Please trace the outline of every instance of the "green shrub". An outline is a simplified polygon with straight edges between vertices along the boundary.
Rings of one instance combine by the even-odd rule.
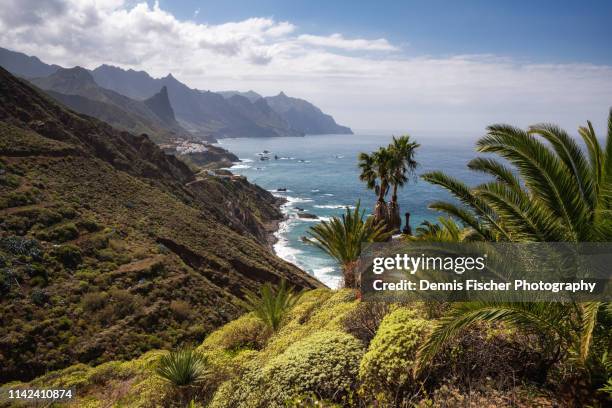
[[[48,240],[59,243],[61,243],[78,238],[79,237],[79,233],[78,229],[74,223],[69,223],[61,225],[54,228],[47,233]]]
[[[49,296],[48,295],[44,290],[38,289],[33,289],[30,295],[31,302],[32,301],[35,305],[40,306],[44,305],[49,300]]]
[[[13,215],[9,215],[11,216],[6,217],[3,224],[4,228],[10,231],[13,231],[19,235],[23,235],[27,233],[27,231],[31,228],[32,224],[32,220],[25,217]]]
[[[36,202],[36,191],[32,190],[27,191],[19,192],[14,191],[7,194],[0,202],[0,208],[7,208],[23,206],[33,204]]]
[[[78,221],[77,223],[77,227],[85,230],[91,233],[92,232],[96,232],[101,230],[102,229],[101,225],[96,222],[95,220],[91,219],[87,218],[89,219],[83,219]]]
[[[391,308],[390,303],[378,301],[364,301],[359,303],[355,310],[347,314],[342,323],[345,331],[351,334],[360,340],[367,346],[375,336],[379,326],[385,316],[390,312]]]
[[[107,304],[102,311],[102,319],[107,322],[114,320],[121,319],[136,312],[141,306],[141,301],[140,297],[132,294],[129,291],[120,289],[112,289],[109,293],[109,299]]]
[[[262,320],[252,314],[248,314],[228,323],[218,330],[213,333],[203,342],[203,349],[221,348],[222,350],[233,351],[244,349],[249,349],[260,350],[264,346],[266,341],[270,334],[268,327],[264,324]]]
[[[176,319],[180,321],[186,320],[191,316],[192,312],[192,307],[189,303],[182,300],[172,300],[169,307]]]
[[[91,292],[93,293],[88,293],[84,295],[82,301],[82,305],[84,310],[90,312],[96,311],[102,308],[107,302],[109,295],[105,292]]]
[[[43,208],[39,212],[36,218],[36,222],[40,223],[42,225],[47,227],[57,223],[62,220],[62,215],[55,211],[49,209]]]
[[[65,267],[73,269],[77,267],[82,261],[82,257],[81,252],[79,248],[73,245],[64,245],[54,249],[52,252],[52,256],[62,263]]]
[[[184,350],[173,351],[160,357],[155,371],[159,377],[175,386],[181,386],[192,385],[204,381],[209,373],[209,367],[208,360],[202,354],[198,353],[191,349],[182,349]]]
[[[269,387],[266,392],[267,398],[278,404],[282,404],[290,398],[310,392],[314,393],[323,399],[327,399],[338,402],[355,388],[359,367],[359,362],[363,356],[364,350],[361,342],[350,335],[339,331],[327,331],[323,330],[316,333],[290,346],[285,352],[271,360],[263,369],[263,374],[266,382]]]
[[[245,292],[245,300],[242,305],[248,310],[251,311],[258,317],[274,332],[278,331],[284,318],[299,299],[300,294],[295,294],[292,287],[287,287],[286,281],[283,280],[277,288],[268,283],[264,284],[260,289],[259,294],[249,291]]]
[[[422,343],[429,325],[428,321],[418,318],[415,311],[405,308],[400,308],[389,314],[382,321],[375,336],[370,343],[368,350],[361,362],[359,370],[359,376],[362,383],[362,390],[366,395],[380,399],[380,395],[391,396],[392,400],[384,402],[391,403],[399,403],[395,398],[401,399],[413,392],[415,383],[413,373],[417,350]]]

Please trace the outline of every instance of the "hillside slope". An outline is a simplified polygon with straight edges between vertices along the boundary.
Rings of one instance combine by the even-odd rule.
[[[182,161],[164,153],[145,136],[136,136],[66,109],[24,82],[0,68],[0,382],[28,378],[78,362],[94,363],[135,357],[149,349],[199,341],[213,329],[241,313],[236,301],[244,289],[256,289],[262,283],[286,279],[298,287],[309,288],[322,285],[317,280],[273,255],[267,248],[266,225],[280,217],[275,197],[240,178],[197,177]]]

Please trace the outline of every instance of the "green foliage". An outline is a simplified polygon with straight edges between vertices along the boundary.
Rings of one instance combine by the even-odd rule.
[[[364,352],[362,344],[352,336],[338,331],[320,331],[290,346],[285,352],[271,360],[263,369],[263,374],[271,388],[269,392],[268,398],[280,402],[284,401],[293,396],[311,392],[324,399],[338,401],[355,386],[355,381],[359,368],[359,362]]]
[[[84,310],[88,312],[93,312],[102,309],[108,301],[108,294],[105,292],[93,292],[91,293],[87,293],[84,295],[81,303]]]
[[[42,289],[33,289],[30,295],[30,297],[33,303],[38,306],[42,306],[49,301],[49,297],[46,291]]]
[[[259,294],[251,291],[246,291],[244,297],[244,301],[241,302],[246,309],[252,312],[258,317],[267,325],[269,329],[275,332],[279,330],[284,318],[297,301],[300,295],[295,293],[292,287],[288,287],[286,281],[283,280],[277,288],[268,283],[261,286]]]
[[[569,242],[608,241],[612,238],[612,132],[612,109],[608,118],[608,134],[605,148],[601,146],[590,122],[578,130],[587,148],[584,152],[567,133],[556,126],[545,124],[533,126],[527,131],[504,125],[489,126],[487,135],[478,141],[477,146],[479,152],[498,154],[514,168],[490,158],[476,158],[468,164],[471,169],[494,177],[494,181],[471,188],[460,181],[441,172],[433,172],[423,175],[424,179],[448,190],[461,202],[462,206],[444,202],[432,203],[429,208],[445,212],[458,219],[471,231],[470,236],[489,241],[530,242],[534,241]],[[450,339],[467,327],[479,321],[502,323],[508,324],[538,337],[549,366],[560,360],[568,358],[579,367],[585,368],[588,360],[600,303],[553,303],[509,304],[490,302],[472,302],[458,305],[436,325],[431,336],[421,349],[419,367],[423,368],[443,346]],[[548,367],[542,367],[545,374]]]
[[[372,217],[364,221],[365,211],[360,211],[360,203],[358,202],[354,210],[347,209],[341,217],[333,217],[328,221],[324,221],[310,228],[308,232],[311,237],[307,241],[324,251],[340,263],[343,271],[345,287],[354,287],[356,283],[354,273],[355,265],[361,253],[362,245],[368,242],[378,242],[388,240],[391,235],[382,222],[375,222]]]
[[[263,348],[270,334],[267,326],[260,318],[250,313],[228,323],[207,337],[203,344],[203,348],[213,349],[220,348],[226,351],[235,351],[245,349],[250,349],[259,350]]]
[[[62,243],[68,241],[73,240],[79,237],[79,231],[74,223],[67,223],[62,225],[57,226],[48,231],[42,231],[37,234],[37,238],[58,243]]]
[[[418,347],[426,336],[429,324],[426,320],[418,318],[415,311],[401,307],[387,315],[381,323],[376,334],[370,344],[367,352],[361,361],[359,372],[359,377],[362,384],[362,390],[366,395],[380,399],[391,398],[385,402],[396,403],[414,391],[416,386],[413,370],[415,366]]]
[[[565,131],[553,125],[536,125],[526,131],[505,125],[489,126],[487,135],[478,141],[477,148],[480,152],[498,154],[515,168],[510,168],[500,162],[490,158],[476,158],[468,165],[471,169],[494,177],[494,181],[471,188],[460,181],[441,172],[431,172],[423,175],[423,179],[449,190],[464,206],[443,202],[436,202],[430,205],[432,209],[445,212],[461,221],[464,225],[473,229],[483,239],[493,241],[526,241],[573,242],[606,241],[612,237],[612,148],[612,126],[608,126],[607,142],[605,147],[601,147],[589,121],[586,126],[578,129],[587,148],[586,154]],[[612,110],[607,121],[612,125]]]
[[[54,257],[66,267],[71,269],[75,269],[82,261],[82,257],[80,249],[74,245],[63,245],[53,249],[52,254],[53,258]]]
[[[208,360],[201,354],[191,349],[180,349],[182,350],[172,351],[160,357],[155,371],[159,377],[177,387],[197,384],[204,381],[209,374],[209,367]]]
[[[384,222],[388,229],[394,231],[399,230],[401,223],[397,193],[398,189],[404,185],[415,172],[417,165],[415,158],[416,151],[420,145],[410,140],[410,136],[405,135],[398,137],[393,137],[393,142],[386,147],[381,147],[376,151],[370,154],[362,153],[358,156],[359,166],[361,170],[360,179],[365,182],[368,188],[374,190],[377,196],[377,200],[374,212],[374,218],[376,222]],[[385,202],[385,198],[392,186],[393,192],[389,208]]]
[[[434,223],[427,221],[422,222],[420,226],[416,228],[415,235],[411,236],[404,235],[403,238],[407,240],[417,241],[440,242],[460,242],[469,241],[473,238],[476,238],[473,229],[464,227],[460,225],[451,217],[442,217],[438,217],[438,222]]]
[[[574,363],[583,368],[587,360],[592,339],[593,323],[596,319],[599,303],[595,302],[582,304],[553,302],[498,303],[492,302],[466,302],[454,305],[448,314],[439,320],[435,325],[427,341],[423,343],[419,352],[418,370],[422,370],[442,348],[448,341],[456,336],[465,329],[478,322],[502,323],[534,335],[539,341],[545,360],[542,368],[544,377],[551,366],[558,361],[571,356]]]

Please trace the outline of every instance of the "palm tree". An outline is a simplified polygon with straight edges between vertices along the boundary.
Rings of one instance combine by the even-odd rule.
[[[288,287],[286,281],[283,279],[278,287],[274,287],[269,283],[264,284],[260,289],[259,294],[252,291],[245,291],[244,301],[241,302],[246,309],[252,312],[258,317],[275,333],[279,330],[284,319],[287,314],[293,307],[299,299],[300,293],[295,293],[292,287]]]
[[[490,241],[532,241],[567,242],[607,241],[612,235],[612,110],[609,119],[608,139],[605,149],[601,147],[590,122],[578,130],[587,147],[588,157],[568,134],[554,125],[536,125],[525,131],[506,125],[496,125],[488,128],[488,134],[477,143],[477,151],[485,153],[494,153],[500,155],[516,168],[511,168],[491,158],[476,158],[467,165],[472,169],[495,177],[494,181],[471,188],[460,181],[441,172],[433,172],[422,175],[426,181],[439,185],[450,191],[464,206],[443,202],[434,202],[429,207],[453,216],[479,233],[483,239]],[[541,139],[549,142],[549,148]]]
[[[405,236],[405,239],[409,241],[447,242],[451,242],[455,243],[460,242],[471,241],[478,238],[472,228],[462,226],[456,223],[452,217],[438,217],[438,223],[433,223],[426,221],[422,222],[420,226],[416,228],[415,235],[413,236]]]
[[[347,209],[341,217],[334,217],[329,221],[324,221],[310,228],[308,242],[323,250],[340,263],[342,269],[345,287],[351,288],[356,286],[355,272],[358,259],[361,253],[363,243],[388,241],[390,234],[387,230],[383,220],[378,222],[371,216],[364,221],[365,211],[360,211],[360,201],[353,210]]]
[[[414,175],[417,165],[415,158],[416,149],[421,146],[414,141],[410,141],[410,136],[405,135],[397,138],[393,136],[393,142],[387,147],[391,154],[390,165],[391,168],[389,181],[392,187],[392,194],[388,209],[389,214],[388,216],[390,228],[394,231],[399,231],[401,226],[401,219],[397,193],[399,187],[403,187],[409,180],[410,176]]]
[[[578,130],[587,148],[586,154],[566,132],[553,125],[536,125],[525,131],[506,125],[496,125],[488,128],[488,134],[477,143],[478,152],[498,154],[515,168],[510,168],[496,160],[488,158],[476,158],[469,163],[470,168],[493,176],[496,180],[471,188],[458,180],[439,172],[424,174],[423,179],[447,189],[461,202],[462,206],[444,202],[435,202],[429,207],[451,215],[473,230],[479,239],[490,241],[533,242],[543,241],[558,242],[610,241],[612,235],[612,109],[609,114],[606,147],[601,147],[590,122]],[[422,368],[449,340],[462,330],[478,321],[501,322],[538,335],[547,359],[541,371],[544,377],[550,365],[563,358],[572,357],[579,366],[584,366],[587,360],[599,309],[601,304],[597,302],[581,303],[526,303],[470,302],[456,305],[451,313],[437,323],[430,336],[420,349],[418,369]]]
[[[377,201],[374,210],[374,217],[375,223],[385,222],[388,226],[388,209],[385,200],[385,198],[389,190],[391,177],[391,161],[393,157],[388,148],[382,147],[371,154],[362,153],[358,156],[359,166],[361,170],[360,180],[365,181],[368,188],[373,190],[377,196]]]

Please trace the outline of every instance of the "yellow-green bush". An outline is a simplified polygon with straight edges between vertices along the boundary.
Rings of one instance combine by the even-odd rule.
[[[397,395],[401,398],[402,392],[410,392],[414,384],[412,372],[417,350],[424,338],[429,324],[426,320],[419,318],[415,311],[405,308],[400,308],[389,314],[382,321],[375,336],[370,343],[368,350],[361,362],[359,374],[363,392],[371,397],[380,399],[380,394],[391,396]]]
[[[233,351],[241,349],[251,349],[258,350],[263,347],[269,335],[269,331],[263,321],[252,314],[247,314],[227,324],[207,337],[200,348],[203,350],[210,349],[221,349],[227,351]]]
[[[351,335],[338,331],[320,331],[292,345],[282,354],[271,360],[262,371],[266,381],[273,385],[274,392],[270,392],[271,399],[280,403],[291,397],[309,392],[313,392],[322,398],[337,400],[354,388],[359,368],[359,363],[364,353],[363,345]]]

